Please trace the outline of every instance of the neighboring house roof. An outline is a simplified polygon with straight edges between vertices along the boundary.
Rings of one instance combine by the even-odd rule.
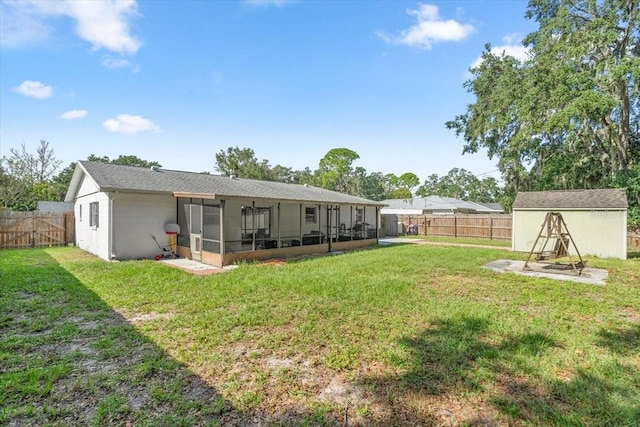
[[[74,208],[73,203],[62,202],[44,201],[38,201],[38,211],[45,212],[52,212],[56,213],[65,212],[73,212]]]
[[[586,190],[569,190],[526,192],[519,192],[513,204],[513,209],[537,209],[616,209],[624,209],[628,208],[626,193],[624,189],[592,189]]]
[[[381,214],[421,214],[433,212],[444,212],[451,213],[460,212],[483,213],[503,213],[503,208],[495,209],[479,203],[469,202],[455,198],[436,196],[427,196],[429,197],[406,199],[389,199],[381,202],[389,205],[381,210]]]
[[[290,201],[294,202],[352,204],[371,206],[384,206],[384,203],[307,185],[291,184],[230,177],[200,173],[154,168],[146,168],[98,162],[78,161],[73,177],[66,196],[66,201],[73,201],[84,175],[89,176],[103,193],[112,191],[166,194],[189,197],[241,198]]]
[[[500,213],[504,213],[504,209],[502,207],[499,203],[495,203],[477,202],[472,202],[481,205],[490,210],[493,212]]]

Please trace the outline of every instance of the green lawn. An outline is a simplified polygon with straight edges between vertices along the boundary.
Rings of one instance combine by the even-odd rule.
[[[331,256],[304,259],[282,265],[245,264],[235,270],[212,276],[195,276],[153,261],[107,263],[73,248],[0,251],[0,425],[342,425],[346,416],[350,425],[486,425],[637,426],[640,421],[640,258],[618,261],[588,258],[588,266],[608,269],[610,276],[606,287],[495,273],[480,267],[494,259],[525,257],[499,249],[421,245],[397,245]]]
[[[404,237],[422,240],[429,242],[471,245],[490,246],[494,246],[507,248],[511,248],[511,240],[496,239],[476,238],[445,236],[436,236],[414,235],[406,235],[398,237]]]

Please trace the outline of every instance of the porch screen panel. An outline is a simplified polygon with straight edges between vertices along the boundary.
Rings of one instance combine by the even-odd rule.
[[[203,250],[209,252],[220,253],[220,205],[215,205],[209,206],[205,205],[203,208]]]
[[[189,213],[189,208],[190,198],[178,198],[177,205],[177,215],[178,223],[180,227],[180,233],[177,237],[177,243],[179,246],[188,247],[190,246],[188,224],[187,217]]]

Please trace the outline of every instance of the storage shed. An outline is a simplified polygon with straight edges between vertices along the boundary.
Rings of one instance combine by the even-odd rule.
[[[561,213],[570,234],[581,254],[623,259],[627,258],[627,213],[628,205],[625,189],[592,189],[588,190],[572,190],[525,192],[518,193],[513,205],[513,217],[512,250],[522,252],[529,252],[540,232],[547,212],[557,212]]]

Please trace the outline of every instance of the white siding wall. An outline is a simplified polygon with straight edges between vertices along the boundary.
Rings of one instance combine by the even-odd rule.
[[[296,239],[300,234],[300,203],[281,203],[281,216],[280,220],[281,234],[281,238],[291,238]]]
[[[151,258],[162,252],[151,237],[155,236],[159,244],[164,248],[169,248],[169,238],[165,233],[164,227],[168,223],[176,223],[176,199],[170,195],[162,195],[127,193],[115,193],[113,202],[114,216],[113,226],[114,230],[113,241],[113,249],[117,259]]]
[[[108,196],[104,193],[99,193],[96,185],[90,180],[85,178],[80,185],[77,198],[74,206],[75,222],[76,245],[80,248],[101,258],[106,260],[110,259],[108,240],[109,238],[109,201]],[[99,213],[99,220],[98,227],[90,227],[90,203],[98,201]]]
[[[601,257],[609,257],[626,259],[627,245],[627,210],[589,211],[570,211],[558,210],[562,215],[568,230],[578,249],[582,255],[593,255]],[[547,211],[519,211],[514,211],[512,246],[514,251],[526,252],[530,251],[541,229]],[[553,242],[548,243],[546,249],[552,248]]]

